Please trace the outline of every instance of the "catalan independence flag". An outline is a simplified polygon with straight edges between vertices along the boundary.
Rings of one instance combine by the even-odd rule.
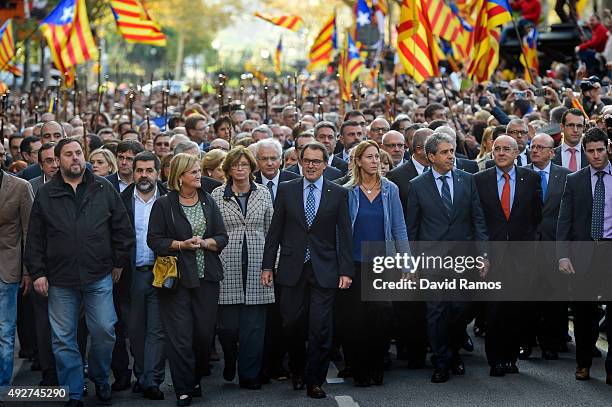
[[[63,73],[70,72],[73,67],[86,61],[98,59],[98,51],[90,27],[86,7],[85,0],[62,0],[41,23],[40,29],[49,46],[53,60],[58,70]],[[67,76],[72,81],[73,76]],[[72,83],[66,83],[68,87]]]
[[[142,0],[111,0],[111,9],[117,24],[118,30],[127,41],[133,43],[143,43],[156,46],[166,46],[166,37],[161,31],[160,27],[149,15]]]
[[[275,50],[274,59],[274,71],[276,75],[280,75],[281,73],[281,65],[282,45],[282,36],[279,40],[279,41]]]
[[[526,36],[522,40],[523,44],[522,44],[524,52],[520,56],[520,61],[525,69],[524,79],[531,83],[531,79],[536,79],[533,77],[538,75],[539,67],[539,62],[537,49],[537,45],[538,33],[536,28],[532,27]],[[526,72],[529,68],[531,75]]]
[[[488,24],[490,28],[500,26],[512,20],[512,14],[511,7],[508,2],[508,0],[486,0],[486,6],[488,17]]]
[[[316,38],[309,52],[309,62],[307,69],[309,72],[326,67],[332,59],[332,54],[337,45],[336,18],[335,13],[326,21]]]
[[[21,76],[21,72],[19,68],[13,64],[13,59],[15,55],[15,49],[12,25],[12,20],[8,19],[2,26],[0,29],[0,70],[8,71],[17,76]]]
[[[258,17],[275,25],[283,27],[295,32],[299,31],[303,24],[303,20],[301,17],[297,16],[284,15],[280,16],[272,16],[256,12],[254,16]]]
[[[439,46],[433,37],[432,28],[427,12],[427,7],[424,0],[403,0],[401,8],[400,19],[398,27],[398,40],[397,45],[399,58],[407,74],[413,77],[417,83],[421,83],[430,77],[439,75],[438,59],[439,51]]]
[[[339,77],[340,93],[343,101],[348,102],[351,98],[351,90],[353,81],[357,80],[361,71],[363,64],[361,60],[360,52],[355,43],[351,35],[347,32],[344,48],[339,61]]]

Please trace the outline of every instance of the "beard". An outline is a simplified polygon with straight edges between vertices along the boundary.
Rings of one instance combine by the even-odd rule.
[[[73,164],[72,164],[66,168],[62,168],[62,174],[66,177],[71,179],[75,179],[81,177],[83,174],[85,170],[85,166],[81,163],[75,163]],[[79,170],[73,169],[73,166],[78,166],[77,165],[79,166]]]
[[[140,180],[136,183],[136,188],[139,192],[144,193],[148,193],[152,191],[155,187],[155,183],[152,182],[148,179],[145,178]]]

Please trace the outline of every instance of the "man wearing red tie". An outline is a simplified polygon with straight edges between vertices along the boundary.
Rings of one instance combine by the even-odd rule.
[[[585,120],[584,116],[578,108],[573,108],[566,111],[562,116],[560,126],[563,136],[563,143],[555,149],[555,155],[553,163],[564,167],[574,172],[588,165],[582,146],[580,142],[585,128]]]
[[[518,144],[512,137],[504,135],[496,139],[493,146],[494,167],[489,168],[474,175],[490,241],[534,241],[537,229],[542,217],[541,184],[540,175],[529,169],[515,166],[514,162],[519,152]],[[491,302],[486,304],[486,317],[487,329],[485,349],[490,368],[490,375],[497,377],[519,372],[516,363],[519,356],[522,306],[521,302]],[[496,281],[502,281],[502,285],[517,288],[529,280],[529,270],[522,265],[520,254],[508,248],[504,250],[497,250],[491,264],[490,279]],[[502,264],[504,270],[512,270],[510,278],[504,278],[499,271]]]

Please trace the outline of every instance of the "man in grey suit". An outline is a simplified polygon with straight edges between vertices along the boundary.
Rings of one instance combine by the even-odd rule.
[[[454,141],[452,136],[442,133],[434,133],[425,141],[425,149],[428,159],[431,163],[431,169],[410,181],[411,186],[408,194],[407,225],[410,242],[443,241],[480,241],[477,249],[484,257],[488,238],[484,216],[480,204],[479,195],[472,175],[464,171],[454,168]],[[465,375],[465,367],[458,353],[463,341],[465,330],[465,303],[446,301],[428,301],[427,306],[427,319],[429,339],[434,356],[434,372],[431,379],[432,383],[443,383],[449,379],[449,370],[458,375]],[[449,247],[442,255],[460,254],[454,249]],[[486,273],[486,267],[479,271],[482,278]]]
[[[570,170],[552,162],[555,155],[554,142],[553,138],[547,134],[539,133],[531,140],[531,157],[532,163],[526,166],[540,175],[542,191],[542,219],[535,237],[540,241],[555,241],[558,216],[567,174],[571,174]],[[518,358],[526,359],[531,355],[532,345],[535,341],[536,332],[542,332],[539,340],[543,358],[549,360],[558,360],[558,352],[567,333],[567,304],[563,302],[546,302],[533,304],[533,311],[524,316],[526,320],[525,328],[522,332],[521,347]],[[538,269],[542,270],[541,280],[542,290],[552,290],[546,274],[555,278],[558,274],[555,254],[544,245],[540,249],[540,257],[541,263]],[[541,320],[541,329],[537,328]]]

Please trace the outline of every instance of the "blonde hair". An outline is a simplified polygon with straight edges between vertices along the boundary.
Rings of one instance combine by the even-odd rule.
[[[346,185],[348,187],[352,187],[357,186],[361,184],[363,179],[362,172],[361,168],[357,165],[357,161],[361,159],[366,150],[370,147],[375,147],[377,152],[380,154],[381,150],[378,144],[373,140],[366,140],[360,142],[357,146],[353,147],[353,151],[351,160],[352,166],[351,173],[351,177],[349,181]],[[376,173],[377,182],[380,182],[382,177],[381,174],[381,168],[379,163],[377,174]]]
[[[204,158],[201,161],[201,168],[204,176],[209,176],[208,171],[211,171],[221,166],[226,157],[227,153],[225,151],[218,149],[213,149],[205,154]]]
[[[479,155],[478,153],[477,158],[481,158],[486,155],[489,151],[486,151],[486,141],[492,139],[493,132],[494,128],[493,126],[489,126],[484,130],[483,135],[481,141]]]
[[[92,158],[96,155],[101,154],[107,162],[111,169],[110,174],[115,174],[118,170],[118,165],[115,157],[111,151],[107,149],[102,147],[97,149],[90,153],[88,160],[91,164]]]
[[[251,172],[249,178],[252,182],[255,178],[254,173],[257,168],[257,164],[255,159],[251,151],[247,148],[243,146],[236,146],[228,152],[222,164],[222,170],[224,173],[227,180],[231,180],[231,170],[233,165],[240,160],[240,158],[244,156],[247,160],[249,164]]]
[[[199,162],[199,158],[190,154],[183,153],[179,153],[173,157],[170,163],[170,172],[168,180],[168,187],[170,190],[179,191],[181,186],[180,183],[180,177],[186,172],[190,170],[193,166]]]

